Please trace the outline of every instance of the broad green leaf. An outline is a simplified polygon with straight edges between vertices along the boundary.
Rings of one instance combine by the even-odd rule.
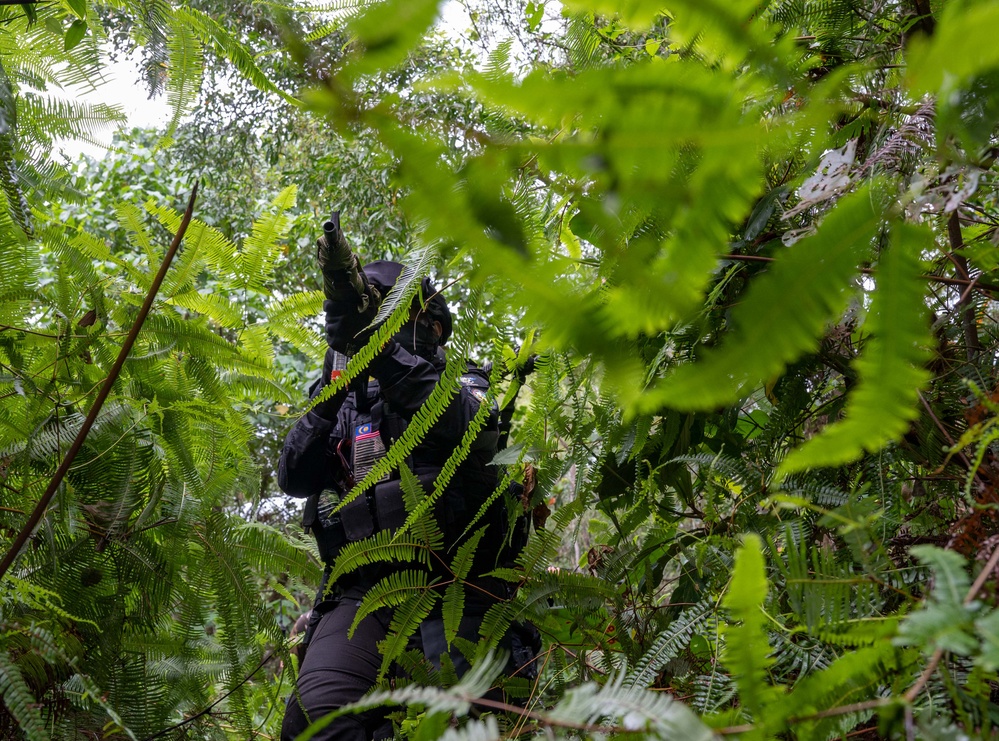
[[[748,291],[745,301],[733,310],[731,338],[717,349],[706,352],[702,361],[682,367],[640,398],[637,405],[641,411],[651,411],[666,406],[684,410],[708,410],[737,400],[746,395],[756,386],[781,373],[788,364],[815,349],[828,323],[836,319],[846,307],[852,292],[851,280],[858,270],[858,264],[868,250],[879,219],[871,188],[865,187],[841,201],[826,217],[815,235],[798,243],[776,261],[772,270],[759,277]]]
[[[621,23],[635,30],[647,29],[661,15],[667,12],[665,3],[660,0],[565,0],[564,4],[568,9],[578,12],[590,12],[620,19]]]
[[[950,80],[961,84],[982,73],[999,67],[999,44],[995,44],[995,29],[999,27],[999,6],[994,3],[981,3],[968,7],[967,3],[953,2],[947,4],[931,39],[917,38],[909,55],[906,82],[911,91],[917,94],[938,92],[942,86]]]
[[[525,17],[529,30],[533,32],[538,28],[544,15],[545,5],[543,0],[540,2],[528,2],[525,8]]]
[[[67,4],[74,13],[81,19],[85,19],[87,11],[87,0],[66,0]]]
[[[918,414],[918,393],[931,376],[924,366],[932,342],[924,304],[925,282],[921,276],[920,253],[933,247],[933,235],[925,228],[899,223],[893,231],[891,247],[883,257],[877,273],[877,288],[865,327],[873,335],[856,364],[859,381],[855,390],[850,394],[843,419],[831,425],[788,456],[780,467],[781,474],[817,467],[839,465],[858,458],[865,452],[874,453],[888,443],[901,437]]]
[[[389,69],[398,64],[419,45],[425,33],[437,17],[439,0],[387,0],[373,5],[367,11],[351,20],[351,26],[361,46],[361,57],[350,66],[354,74],[365,74],[380,69]]]
[[[66,31],[64,38],[64,47],[65,51],[69,51],[76,47],[85,37],[88,29],[86,22],[82,20],[75,20]]]

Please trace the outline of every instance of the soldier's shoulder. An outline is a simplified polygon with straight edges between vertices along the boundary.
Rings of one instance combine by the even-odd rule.
[[[468,388],[489,389],[489,374],[483,369],[469,364],[466,370],[459,378],[460,385]]]

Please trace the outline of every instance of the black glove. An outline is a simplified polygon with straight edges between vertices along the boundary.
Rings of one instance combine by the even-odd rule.
[[[357,298],[347,300],[328,300],[324,301],[326,336],[328,346],[338,352],[346,354],[363,346],[371,336],[374,328],[366,330],[375,316],[374,308],[370,303],[366,310],[359,312]]]
[[[327,399],[316,404],[311,411],[321,417],[331,422],[336,420],[338,412],[347,396],[348,390],[344,389]],[[333,351],[328,351],[324,363],[323,369],[319,380],[314,383],[310,389],[310,400],[314,400],[332,380],[331,376],[335,359]]]

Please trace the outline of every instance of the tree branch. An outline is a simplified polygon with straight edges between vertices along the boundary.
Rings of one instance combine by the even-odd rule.
[[[198,188],[195,184],[178,230],[151,285],[138,315],[83,424],[66,455],[29,518],[6,553],[0,566],[0,580],[5,575],[45,513],[47,507],[76,457],[122,369],[124,363],[134,344],[192,217]]]
[[[969,293],[972,286],[971,284],[958,300],[958,307],[965,336],[968,360],[972,361],[983,349],[979,338],[976,321],[974,304],[971,302]],[[961,252],[964,246],[960,224],[959,209],[954,209],[947,221],[947,231],[951,249],[949,256],[954,263],[962,280],[970,281],[970,274],[966,257]]]
[[[966,277],[960,278],[953,278],[928,274],[921,276],[928,281],[940,283],[947,285],[960,286],[970,289],[976,289],[988,294],[999,294],[999,285],[983,282]],[[775,262],[776,258],[765,256],[755,255],[723,254],[720,259],[742,262],[761,262],[768,263]],[[867,275],[876,275],[876,270],[869,268],[861,268],[860,272]]]

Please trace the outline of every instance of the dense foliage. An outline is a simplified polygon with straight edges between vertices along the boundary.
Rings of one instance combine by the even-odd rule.
[[[380,311],[385,325],[348,371],[355,372],[400,321],[420,275],[435,274],[459,315],[442,385],[361,489],[407,455],[453,394],[466,357],[491,365],[497,401],[516,405],[512,443],[495,461],[529,493],[509,510],[533,516],[534,531],[516,566],[497,572],[518,590],[488,616],[471,675],[434,672],[405,650],[406,638],[439,597],[417,570],[404,569],[371,592],[362,610],[396,607],[385,658],[405,664],[411,680],[381,687],[369,702],[395,704],[400,738],[675,738],[993,738],[999,718],[998,326],[991,302],[999,288],[999,215],[995,193],[999,116],[999,5],[981,0],[852,2],[848,0],[467,2],[468,25],[458,38],[435,31],[439,0],[344,1],[310,8],[270,4],[66,2],[0,6],[0,522],[11,566],[0,578],[0,734],[14,738],[274,738],[295,667],[289,626],[310,601],[320,565],[272,477],[281,436],[303,407],[303,387],[323,354],[311,246],[318,222],[334,203],[363,259],[397,257],[410,268]],[[46,98],[46,90],[97,80],[111,50],[141,49],[152,90],[166,92],[176,112],[166,131],[123,134],[105,161],[53,162],[53,141],[121,121],[115,109]],[[445,482],[426,492],[407,476],[408,526],[343,550],[337,572],[379,559],[418,563],[440,536],[427,512]],[[507,686],[526,707],[470,707],[498,677],[493,643],[510,621],[527,619],[544,635],[540,680]],[[197,178],[204,182],[189,228],[119,376],[112,371]],[[442,599],[446,626],[458,625],[474,536],[449,565],[455,577]],[[42,499],[106,383],[111,391],[50,503]],[[10,551],[40,500],[48,509],[21,552]],[[471,434],[445,467],[445,478],[467,452]]]

